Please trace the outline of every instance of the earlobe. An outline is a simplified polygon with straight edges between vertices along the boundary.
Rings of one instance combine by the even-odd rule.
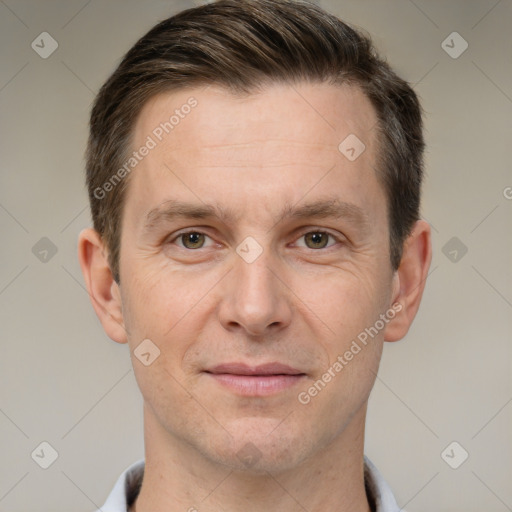
[[[420,220],[415,223],[411,234],[405,241],[401,262],[393,278],[393,287],[392,304],[400,304],[394,309],[399,310],[394,318],[387,324],[384,334],[385,341],[398,341],[406,335],[418,310],[424,289],[432,255],[430,226],[427,222]]]
[[[78,241],[78,256],[87,289],[94,309],[107,335],[113,340],[119,343],[127,343],[127,337],[122,312],[121,297],[119,287],[113,278],[108,262],[107,251],[98,232],[91,228],[87,228],[80,233]]]

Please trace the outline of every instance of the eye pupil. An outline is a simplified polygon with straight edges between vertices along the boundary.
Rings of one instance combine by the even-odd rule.
[[[311,233],[305,234],[306,240],[311,240],[314,246],[313,248],[324,248],[327,244],[328,239],[328,235],[325,233],[317,232],[315,232]]]
[[[194,249],[199,247],[204,243],[204,235],[201,233],[189,232],[191,233],[186,233],[182,235],[182,240],[185,247]]]

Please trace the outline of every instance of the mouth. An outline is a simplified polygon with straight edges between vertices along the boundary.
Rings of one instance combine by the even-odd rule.
[[[250,366],[243,363],[229,363],[218,365],[203,372],[219,384],[237,394],[243,396],[268,396],[285,390],[294,386],[304,378],[306,374],[300,370],[284,364],[275,362],[254,366]]]

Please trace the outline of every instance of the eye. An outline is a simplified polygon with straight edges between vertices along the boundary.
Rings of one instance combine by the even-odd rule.
[[[331,246],[335,244],[327,245],[329,238],[333,239],[336,243],[335,237],[331,234],[323,231],[311,231],[301,236],[300,239],[304,239],[306,243],[306,247],[310,249],[323,249]]]
[[[204,233],[199,231],[189,231],[180,233],[173,238],[169,243],[177,243],[178,246],[184,249],[191,250],[196,250],[208,247],[205,243],[210,237]],[[337,239],[333,234],[319,230],[305,233],[298,240],[305,239],[305,245],[298,245],[300,246],[315,250],[327,248],[336,245]],[[328,245],[330,239],[334,242]]]
[[[178,244],[182,248],[191,250],[203,248],[205,243],[205,239],[209,237],[205,234],[201,232],[197,231],[191,231],[178,234],[171,242],[181,241],[182,245]]]

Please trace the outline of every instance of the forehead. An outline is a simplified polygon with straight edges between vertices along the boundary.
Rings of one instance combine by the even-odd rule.
[[[286,191],[289,195],[280,199],[291,205],[312,188],[325,197],[330,186],[344,185],[339,190],[363,192],[375,186],[376,116],[369,99],[356,87],[305,83],[301,84],[272,84],[253,94],[237,95],[217,85],[162,93],[153,97],[143,107],[135,125],[132,146],[134,150],[146,146],[151,146],[132,174],[126,202],[136,201],[144,211],[164,203],[177,194],[200,200],[207,199],[234,204],[233,188],[237,188],[240,204],[253,197],[264,207],[266,201],[275,202],[276,195]],[[365,150],[357,159],[346,158],[352,154],[339,151],[345,149]]]
[[[203,87],[160,93],[148,100],[141,110],[134,128],[134,142],[136,146],[151,134],[158,144],[163,143],[167,148],[176,150],[196,147],[207,148],[228,144],[232,146],[236,143],[257,142],[261,145],[272,140],[282,139],[295,142],[307,151],[311,146],[329,146],[337,151],[338,145],[348,134],[358,134],[364,138],[367,147],[372,145],[371,133],[376,121],[375,112],[368,98],[358,87],[345,85],[335,86],[323,83],[303,83],[298,85],[286,84],[270,84],[254,94],[235,94],[221,86],[215,84]],[[264,128],[264,138],[255,139],[254,134],[263,135]],[[182,147],[185,138],[186,148]]]

